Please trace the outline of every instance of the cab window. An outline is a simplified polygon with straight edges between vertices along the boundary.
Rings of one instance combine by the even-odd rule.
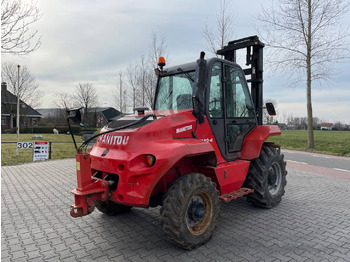
[[[225,66],[226,93],[226,97],[227,117],[230,118],[254,118],[254,111],[252,103],[250,97],[248,88],[246,84],[244,76],[241,70],[237,68],[230,66]]]
[[[158,84],[158,91],[156,100],[155,105],[155,110],[178,109],[188,109],[193,108],[192,103],[192,87],[194,76],[194,72],[184,72],[184,73],[173,75],[161,77]]]
[[[223,94],[222,90],[223,86],[221,80],[222,65],[220,62],[216,62],[212,67],[210,83],[209,104],[208,106],[209,110],[209,114],[211,118],[222,118],[223,116],[223,103],[222,94]]]

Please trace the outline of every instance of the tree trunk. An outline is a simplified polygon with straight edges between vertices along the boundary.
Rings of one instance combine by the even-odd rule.
[[[82,125],[88,125],[89,121],[88,107],[89,109],[88,105],[85,105],[83,119],[82,123],[84,124]]]
[[[119,97],[120,105],[120,112],[123,112],[123,99],[122,95],[123,97],[123,92],[122,87],[123,89],[122,84],[122,76],[120,71],[119,76],[120,92],[120,99]]]
[[[307,77],[307,112],[308,122],[307,126],[308,138],[308,149],[314,149],[314,143],[313,124],[313,115],[312,110],[311,91],[311,82],[310,65],[308,65],[307,71],[308,76]]]
[[[311,85],[312,81],[311,76],[311,61],[312,39],[312,29],[311,27],[312,19],[311,0],[308,0],[308,18],[307,39],[307,54],[306,58],[307,74],[307,86],[306,90],[307,96],[307,111],[308,123],[307,127],[308,137],[308,149],[314,149],[314,143],[313,122],[312,104],[311,95]]]

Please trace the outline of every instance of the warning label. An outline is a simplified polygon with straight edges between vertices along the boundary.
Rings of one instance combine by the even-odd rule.
[[[49,156],[49,148],[48,142],[34,142],[33,153],[33,161],[47,160]]]

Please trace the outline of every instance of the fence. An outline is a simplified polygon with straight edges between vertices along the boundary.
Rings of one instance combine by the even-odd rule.
[[[17,142],[1,142],[1,165],[11,165],[28,162],[32,162],[33,160],[34,148],[22,148],[18,150],[19,155],[16,155]],[[48,142],[48,158],[51,159],[74,158],[76,151],[74,145],[72,141],[68,142],[54,141],[56,142]]]

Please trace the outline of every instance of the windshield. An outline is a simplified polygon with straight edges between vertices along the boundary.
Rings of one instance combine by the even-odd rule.
[[[194,71],[190,72],[184,72],[179,74],[166,76],[160,78],[158,85],[158,89],[157,94],[155,105],[155,110],[180,109],[189,109],[193,108],[192,105],[192,89],[193,81],[195,73]]]

